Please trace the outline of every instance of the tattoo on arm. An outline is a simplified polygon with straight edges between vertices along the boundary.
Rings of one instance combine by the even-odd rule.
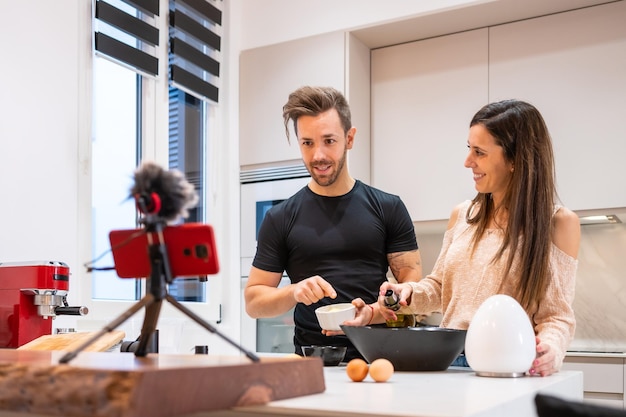
[[[389,265],[394,277],[399,278],[407,273],[407,269],[410,271],[417,271],[420,279],[422,271],[421,260],[418,250],[413,251],[397,252],[388,254]]]

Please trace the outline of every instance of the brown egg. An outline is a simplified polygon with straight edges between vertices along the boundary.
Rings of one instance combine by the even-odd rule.
[[[363,360],[358,358],[350,360],[346,366],[346,372],[350,379],[355,382],[360,382],[364,380],[368,373],[368,364]]]
[[[384,382],[388,380],[392,376],[394,372],[394,366],[389,360],[382,358],[374,360],[370,365],[369,370],[370,376],[377,382]]]

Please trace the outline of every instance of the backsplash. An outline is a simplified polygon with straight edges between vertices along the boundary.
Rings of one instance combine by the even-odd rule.
[[[589,225],[581,227],[581,241],[574,306],[577,322],[575,338],[570,347],[570,351],[626,352],[626,223],[611,225]],[[626,222],[626,217],[620,216],[621,220]]]
[[[587,225],[581,227],[581,244],[579,252],[579,262],[576,283],[576,293],[573,305],[577,321],[575,337],[569,348],[570,351],[611,352],[626,352],[626,223]],[[431,272],[440,250],[447,222],[415,222],[415,227],[422,260],[424,276]],[[626,222],[626,215],[620,212],[619,219]]]

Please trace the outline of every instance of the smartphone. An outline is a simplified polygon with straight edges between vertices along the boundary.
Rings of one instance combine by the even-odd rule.
[[[200,223],[186,223],[176,226],[167,226],[163,228],[163,241],[168,255],[172,278],[181,277],[191,277],[211,275],[219,272],[219,265],[213,229],[211,225]],[[148,232],[144,229],[129,229],[125,230],[114,230],[108,233],[117,274],[120,278],[143,278],[151,275],[151,266],[149,252]],[[152,244],[160,244],[160,239],[158,233],[150,232]]]

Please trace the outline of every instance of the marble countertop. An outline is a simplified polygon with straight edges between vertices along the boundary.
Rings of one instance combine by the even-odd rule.
[[[192,417],[226,417],[272,415],[277,416],[291,415],[324,417],[373,416],[419,417],[500,417],[505,415],[509,417],[527,417],[536,415],[534,400],[535,395],[540,392],[572,400],[583,401],[583,373],[576,371],[563,371],[548,377],[495,378],[479,377],[470,369],[453,367],[441,372],[395,372],[388,382],[376,383],[368,376],[362,383],[352,382],[347,376],[344,366],[324,368],[326,389],[323,393],[271,402],[264,406],[242,407],[218,412],[197,414]]]

